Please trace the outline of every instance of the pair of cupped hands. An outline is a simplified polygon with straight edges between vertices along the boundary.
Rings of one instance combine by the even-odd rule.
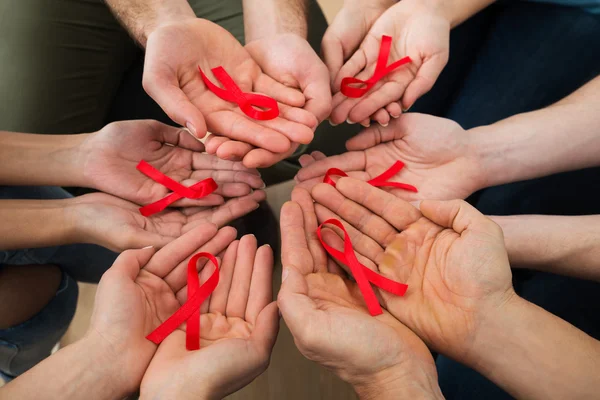
[[[142,397],[221,398],[245,386],[266,369],[277,337],[280,312],[294,337],[296,345],[303,355],[327,368],[352,385],[361,398],[377,398],[381,395],[440,398],[435,365],[429,348],[472,366],[478,363],[477,348],[487,345],[482,337],[497,313],[517,300],[511,281],[511,274],[501,229],[464,201],[423,201],[415,205],[363,181],[347,177],[338,179],[336,187],[321,182],[309,190],[297,186],[281,212],[282,258],[282,283],[276,303],[272,294],[273,253],[268,246],[257,248],[256,239],[250,235],[237,240],[235,229],[206,224],[196,227],[159,250],[148,248],[123,252],[100,282],[90,329],[83,340],[102,350],[115,393],[126,394],[140,387]],[[187,300],[186,271],[188,260],[199,251],[217,255],[220,265],[220,283],[201,308],[201,349],[196,351],[185,350],[185,323],[158,346],[144,338]],[[388,278],[408,284],[406,296],[397,297],[373,287],[385,312],[374,317],[369,314],[359,289],[346,270],[327,255],[316,234],[318,224],[335,217],[344,224],[360,262]],[[335,248],[344,249],[342,231],[327,226],[323,231],[323,239]],[[210,262],[201,259],[197,265],[200,283],[205,282],[215,269]]]
[[[348,0],[323,37],[321,59],[303,37],[290,33],[275,34],[268,37],[248,38],[244,47],[226,30],[211,22],[193,17],[158,27],[147,37],[143,87],[172,119],[199,137],[212,133],[206,141],[206,151],[223,159],[241,161],[249,168],[268,167],[293,154],[300,144],[311,143],[317,125],[328,117],[333,125],[347,121],[368,126],[372,119],[384,126],[411,106],[421,96],[430,90],[448,60],[450,24],[437,7],[414,0],[398,2],[394,0]],[[202,69],[214,83],[218,83],[210,69],[223,67],[244,92],[260,92],[273,98],[279,103],[280,117],[267,121],[253,120],[243,114],[237,105],[220,99],[207,88],[200,78],[198,67]],[[341,80],[348,75],[365,80],[373,76],[383,35],[393,36],[393,43],[389,63],[410,55],[412,63],[393,72],[377,83],[364,97],[357,99],[347,98],[340,91]]]

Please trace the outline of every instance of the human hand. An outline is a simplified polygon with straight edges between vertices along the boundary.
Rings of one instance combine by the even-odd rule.
[[[474,192],[484,187],[486,179],[479,158],[472,149],[469,132],[465,132],[458,124],[450,120],[416,113],[408,113],[393,121],[388,127],[372,126],[347,142],[348,152],[338,156],[326,157],[321,153],[301,156],[300,162],[303,167],[295,179],[308,189],[323,181],[323,177],[329,168],[340,168],[356,179],[369,180],[382,173],[399,160],[405,163],[405,167],[399,172],[397,180],[417,186],[418,193],[409,192],[401,189],[386,189],[400,198],[410,201],[422,199],[435,199],[444,200],[460,198],[464,199]]]
[[[399,320],[415,332],[432,348],[461,362],[469,361],[471,347],[478,332],[515,294],[512,285],[511,274],[501,229],[493,222],[464,201],[421,201],[419,210],[410,204],[365,182],[349,178],[342,178],[337,181],[336,189],[326,183],[313,187],[312,195],[316,202],[315,208],[319,223],[334,217],[343,222],[361,263],[388,278],[408,284],[408,291],[404,297],[398,297],[383,291],[378,291],[383,306]],[[327,242],[336,248],[343,248],[342,236],[334,236]]]
[[[188,127],[197,137],[203,137],[208,131],[275,152],[287,152],[292,142],[309,143],[313,137],[314,115],[299,108],[305,104],[303,93],[277,82],[264,73],[243,46],[226,30],[207,20],[193,18],[160,26],[149,35],[147,43],[143,82],[146,91],[175,122]],[[198,66],[215,82],[211,69],[221,65],[244,92],[259,92],[270,96],[279,102],[280,117],[268,121],[259,121],[248,118],[237,105],[220,99],[205,86],[198,72]]]
[[[385,127],[390,121],[390,115],[397,118],[402,111],[410,108],[418,98],[430,90],[448,61],[449,53],[449,45],[450,23],[439,7],[417,0],[403,0],[392,6],[377,19],[362,42],[359,48],[340,70],[335,80],[334,89],[338,91],[343,77],[356,77],[363,80],[369,79],[374,73],[381,45],[382,36],[387,35],[393,38],[392,47],[388,64],[407,56],[411,58],[411,63],[389,74],[380,81],[361,99],[348,98],[339,91],[334,96],[332,113],[330,119],[335,125],[347,121],[369,126],[371,118]]]
[[[186,351],[186,335],[182,327],[171,334],[161,343],[144,376],[141,387],[141,396],[150,398],[205,399],[220,399],[242,388],[266,370],[277,335],[279,319],[276,303],[272,301],[272,283],[273,255],[269,246],[263,246],[257,250],[257,242],[253,235],[248,235],[231,244],[225,253],[220,271],[220,281],[212,295],[204,302],[200,311],[201,315],[200,350]],[[170,288],[178,295],[170,301],[182,305],[186,300],[187,287],[177,291],[185,278],[184,274],[176,286]],[[199,274],[201,282],[213,273],[213,266],[201,270]]]
[[[166,175],[187,186],[207,178],[212,178],[219,184],[219,188],[213,193],[201,199],[181,199],[172,206],[210,206],[222,204],[225,197],[238,197],[250,194],[253,189],[263,188],[264,184],[258,171],[246,168],[240,163],[222,160],[204,153],[204,146],[184,129],[171,127],[156,121],[127,121],[111,123],[99,131],[89,135],[82,135],[75,158],[78,158],[80,186],[94,188],[142,205],[156,201],[170,193],[169,189],[137,171],[136,166],[143,159]]]
[[[187,261],[197,250],[219,255],[235,238],[235,229],[227,227],[219,230],[213,224],[205,224],[194,229],[158,251],[152,248],[146,248],[139,250],[127,250],[119,256],[113,265],[103,276],[97,290],[94,309],[89,329],[85,338],[94,338],[93,342],[100,343],[106,347],[105,356],[110,358],[110,369],[113,375],[112,384],[125,388],[124,393],[130,393],[138,389],[143,375],[156,351],[156,345],[144,338],[149,333],[180,306],[175,294],[185,285]]]
[[[306,357],[324,366],[352,385],[362,398],[377,398],[384,393],[390,398],[419,394],[419,398],[430,398],[441,397],[437,383],[437,375],[432,355],[422,341],[412,332],[387,312],[373,318],[369,314],[357,285],[345,278],[325,253],[316,236],[317,221],[310,193],[301,188],[296,188],[292,196],[295,200],[284,205],[281,214],[283,278],[278,302],[282,315],[291,331],[300,352]],[[335,232],[325,229],[323,233],[325,237],[335,236]]]
[[[263,191],[255,191],[254,193],[231,200],[218,206],[210,207],[192,207],[181,209],[169,209],[159,214],[147,217],[142,216],[137,205],[104,193],[98,193],[88,194],[67,200],[70,204],[66,209],[75,227],[73,231],[73,241],[97,244],[118,252],[133,248],[140,248],[151,245],[157,248],[161,248],[201,224],[211,223],[220,227],[258,208],[261,201],[265,200],[266,196]]]
[[[317,124],[328,117],[331,111],[331,93],[329,85],[328,72],[326,67],[306,40],[295,34],[288,33],[256,39],[246,44],[245,48],[264,72],[276,81],[303,94],[305,101],[303,109],[311,113],[315,118],[312,128],[316,130]],[[292,143],[290,150],[280,153],[274,152],[261,148],[257,148],[246,142],[233,140],[221,135],[211,135],[210,139],[206,142],[208,154],[216,154],[219,158],[243,160],[244,165],[251,168],[270,166],[292,155],[298,147],[298,143]]]

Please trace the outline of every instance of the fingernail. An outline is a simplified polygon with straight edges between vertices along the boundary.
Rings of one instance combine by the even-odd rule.
[[[283,268],[282,275],[282,284],[288,276],[289,275],[289,271],[286,267],[284,270]]]
[[[195,136],[197,136],[197,132],[196,129],[193,124],[189,123],[191,122],[186,122],[186,128]]]
[[[349,120],[351,119],[347,119],[346,122],[351,125],[355,124],[356,123]]]
[[[370,120],[369,122],[363,123],[361,123],[362,126],[366,128],[370,127]]]
[[[396,115],[390,113],[390,116],[395,119],[399,118],[400,116],[400,114]]]
[[[298,183],[300,183],[300,181],[297,174],[296,176],[295,174],[294,178],[294,182],[295,181]]]
[[[263,182],[262,187],[261,185],[260,189],[265,189],[267,187],[266,183]]]
[[[340,125],[338,124],[333,123],[329,118],[328,120],[329,124],[333,127]]]
[[[407,112],[411,109],[412,105],[407,108],[403,110],[403,112]]]
[[[142,250],[144,249],[148,249],[153,248],[155,247],[151,245],[149,246],[143,247]]]
[[[418,201],[413,201],[409,203],[412,204],[415,208],[420,209],[421,200],[416,200]]]
[[[379,122],[380,126],[385,127],[386,127],[390,124],[388,123],[384,124],[380,123]]]

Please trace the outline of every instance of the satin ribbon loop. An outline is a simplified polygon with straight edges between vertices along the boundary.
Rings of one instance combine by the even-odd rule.
[[[317,229],[317,235],[322,245],[325,249],[333,258],[346,265],[350,270],[362,294],[370,314],[374,316],[382,314],[383,311],[375,294],[371,285],[372,284],[388,292],[398,296],[402,296],[406,293],[408,286],[402,283],[396,282],[381,275],[362,264],[357,259],[349,236],[342,223],[336,219],[330,219],[321,224]],[[327,244],[322,237],[321,229],[327,224],[336,226],[344,232],[344,252],[338,250]]]
[[[174,192],[160,200],[142,207],[139,210],[142,215],[146,217],[162,211],[171,204],[183,198],[198,199],[205,197],[214,192],[218,187],[217,183],[212,178],[208,178],[189,187],[186,187],[165,175],[145,161],[143,159],[136,167],[139,171],[151,179],[173,191]]]
[[[415,192],[419,192],[415,186],[398,182],[390,182],[389,180],[403,169],[405,165],[402,161],[396,161],[390,168],[378,176],[366,182],[375,187],[393,187]],[[330,177],[334,176],[347,177],[349,176],[343,171],[337,168],[330,168],[326,173],[322,182],[329,184],[334,187],[336,187],[336,182]]]
[[[149,334],[145,338],[158,345],[184,322],[187,321],[186,334],[186,346],[187,350],[196,350],[200,348],[200,308],[203,303],[216,288],[219,282],[219,265],[217,259],[210,253],[201,252],[196,254],[189,260],[187,269],[188,299],[176,312]],[[199,284],[197,261],[202,258],[207,258],[215,267],[215,271],[201,287]]]
[[[392,37],[383,35],[375,71],[372,77],[365,81],[352,77],[344,77],[341,83],[341,92],[346,96],[352,98],[359,98],[363,96],[381,79],[401,66],[402,66],[411,62],[411,58],[407,56],[387,66],[387,64],[391,50]],[[360,85],[362,87],[356,87],[356,85]]]
[[[210,81],[199,66],[198,67],[202,79],[210,91],[220,98],[226,101],[236,103],[245,114],[249,117],[256,120],[271,120],[279,117],[279,110],[278,103],[272,98],[264,95],[252,93],[244,93],[226,71],[223,67],[216,67],[211,70],[217,80],[223,85],[224,89],[219,87]]]

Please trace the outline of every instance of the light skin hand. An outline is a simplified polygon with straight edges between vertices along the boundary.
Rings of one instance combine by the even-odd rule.
[[[242,388],[266,370],[278,331],[279,319],[276,303],[272,301],[272,285],[273,253],[268,245],[257,249],[256,239],[250,235],[232,243],[225,252],[220,271],[220,280],[217,287],[201,308],[200,351],[187,351],[185,347],[186,335],[183,325],[161,343],[144,376],[141,387],[141,398],[174,397],[181,399],[220,399]],[[187,287],[181,288],[182,278],[169,287],[175,295],[170,301],[183,304],[187,297]],[[212,264],[201,269],[199,275],[201,284],[214,272]]]
[[[393,40],[388,65],[406,56],[410,57],[412,62],[394,71],[382,79],[364,96],[358,99],[348,98],[340,92],[335,94],[333,102],[333,110],[330,119],[335,125],[347,120],[367,126],[370,119],[374,119],[384,126],[390,122],[389,112],[393,111],[395,116],[399,115],[395,103],[400,102],[403,110],[409,109],[417,99],[430,90],[448,61],[449,53],[449,45],[450,23],[443,14],[440,6],[432,3],[413,0],[403,0],[390,8],[377,19],[357,50],[338,72],[335,82],[336,89],[344,77],[356,77],[363,80],[369,79],[374,74],[383,35],[391,36]]]
[[[392,398],[401,394],[417,393],[424,398],[435,398],[442,395],[437,387],[437,376],[431,353],[419,338],[387,312],[377,317],[371,317],[366,308],[360,292],[355,283],[350,282],[327,256],[315,237],[316,217],[310,196],[304,189],[296,188],[293,194],[295,201],[287,203],[283,206],[281,215],[283,282],[278,298],[278,303],[284,318],[294,337],[296,345],[304,356],[326,367],[354,386],[361,398]],[[324,230],[326,236],[336,236],[332,231]]]
[[[308,112],[299,108],[305,104],[302,94],[277,82],[264,73],[248,52],[229,32],[214,23],[201,19],[191,19],[180,22],[163,25],[153,31],[148,37],[143,82],[145,90],[175,122],[188,127],[197,137],[202,137],[209,131],[274,152],[284,152],[288,150],[291,142],[309,143],[314,136],[311,127],[315,118]],[[211,72],[212,68],[222,66],[244,92],[261,92],[279,101],[280,117],[267,121],[256,121],[246,116],[237,105],[220,99],[205,86],[198,71],[198,65],[213,82],[218,84]]]
[[[254,193],[238,198],[230,200],[223,204],[212,207],[192,207],[181,209],[172,209],[147,217],[142,216],[137,205],[104,193],[96,193],[83,195],[69,200],[66,209],[67,220],[71,222],[74,227],[70,235],[70,242],[98,244],[117,252],[132,248],[140,248],[151,245],[157,248],[161,248],[199,225],[210,223],[220,227],[258,208],[260,201],[264,201],[267,195],[262,191],[255,191]]]
[[[204,146],[186,130],[169,126],[155,121],[128,121],[112,123],[95,133],[88,135],[80,135],[78,146],[73,149],[79,166],[76,172],[80,186],[94,188],[142,205],[156,201],[170,193],[169,189],[136,170],[137,164],[143,159],[166,175],[186,186],[208,178],[213,178],[219,186],[216,192],[201,199],[182,199],[172,205],[176,207],[197,206],[210,206],[222,204],[225,197],[238,197],[250,194],[253,189],[261,189],[264,185],[257,170],[245,168],[241,163],[222,160],[204,153]]]
[[[318,183],[323,181],[323,177],[329,168],[339,168],[356,179],[367,180],[374,178],[386,170],[399,160],[405,163],[405,167],[392,180],[414,185],[419,191],[415,193],[400,189],[385,189],[401,198],[410,201],[425,199],[436,199],[441,200],[465,198],[484,186],[485,180],[484,172],[470,142],[470,135],[453,121],[422,114],[411,113],[403,115],[386,127],[372,126],[347,142],[348,152],[338,156],[326,157],[321,153],[302,156],[299,161],[303,167],[296,176],[296,180],[304,187],[311,188]]]
[[[320,184],[313,189],[312,194],[317,204],[315,208],[319,223],[334,216],[343,222],[361,262],[368,267],[391,279],[408,284],[409,288],[405,297],[398,297],[379,290],[384,307],[421,337],[432,348],[459,361],[467,361],[470,349],[480,326],[515,295],[512,285],[510,269],[501,230],[497,225],[463,201],[424,201],[420,203],[420,211],[410,204],[365,182],[343,177],[337,183],[337,189],[327,184]],[[336,248],[343,248],[342,238],[338,236],[328,243]]]

